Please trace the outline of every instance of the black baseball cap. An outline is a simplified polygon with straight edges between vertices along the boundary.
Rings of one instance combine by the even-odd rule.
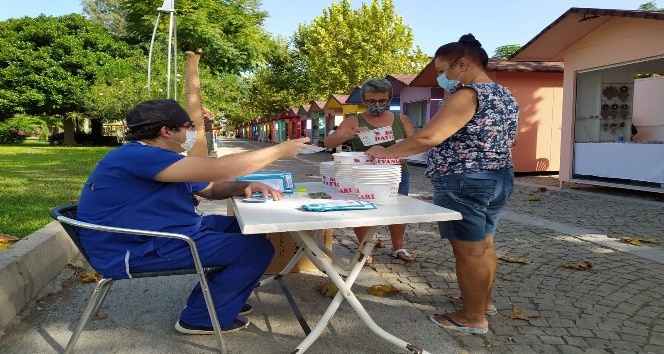
[[[170,99],[164,99],[160,100],[152,100],[143,102],[138,104],[127,114],[126,118],[127,126],[131,128],[144,125],[156,123],[162,123],[169,126],[178,127],[191,121],[189,115],[180,105],[177,101]]]

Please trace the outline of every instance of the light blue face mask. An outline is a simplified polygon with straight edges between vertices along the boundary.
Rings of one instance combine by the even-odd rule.
[[[437,81],[440,87],[449,92],[452,93],[452,90],[457,87],[460,83],[458,80],[451,80],[446,77],[445,73],[442,73],[438,78],[437,76]]]
[[[437,77],[437,81],[440,87],[447,91],[447,92],[452,93],[454,89],[455,88],[460,84],[460,80],[452,80],[448,79],[444,71],[440,76]],[[452,64],[447,70],[448,71],[455,66],[458,62],[458,60]]]

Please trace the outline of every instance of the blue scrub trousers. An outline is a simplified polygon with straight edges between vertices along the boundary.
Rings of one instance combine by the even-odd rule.
[[[236,217],[212,215],[203,217],[203,231],[192,237],[196,243],[200,258],[204,267],[225,265],[226,269],[209,275],[207,279],[221,326],[230,326],[240,311],[271,261],[274,254],[274,249],[270,241],[263,235],[245,235],[240,232]],[[129,268],[131,272],[153,271],[194,267],[189,247],[186,243],[174,240],[157,249],[142,256],[132,254],[129,260]],[[192,291],[180,316],[180,320],[191,325],[211,327],[212,325],[200,284],[197,284]]]

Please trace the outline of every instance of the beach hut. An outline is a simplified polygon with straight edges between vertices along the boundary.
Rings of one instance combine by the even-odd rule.
[[[664,13],[658,12],[588,8],[570,8],[514,54],[511,61],[556,61],[564,64],[562,109],[560,181],[562,186],[567,181],[660,192],[664,192],[664,97],[664,20]],[[638,132],[632,137],[632,124]]]

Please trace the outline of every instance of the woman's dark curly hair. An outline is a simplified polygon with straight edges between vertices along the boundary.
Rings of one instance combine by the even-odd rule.
[[[434,57],[437,58],[441,57],[454,59],[450,61],[455,61],[463,57],[475,62],[485,68],[488,63],[488,54],[482,47],[481,43],[471,34],[465,34],[456,42],[448,43],[438,48]]]
[[[134,127],[129,129],[125,134],[125,140],[130,141],[146,139],[153,139],[158,137],[161,127],[165,126],[176,132],[180,131],[180,127],[175,127],[171,126],[161,123],[156,123],[154,124],[148,124]]]

